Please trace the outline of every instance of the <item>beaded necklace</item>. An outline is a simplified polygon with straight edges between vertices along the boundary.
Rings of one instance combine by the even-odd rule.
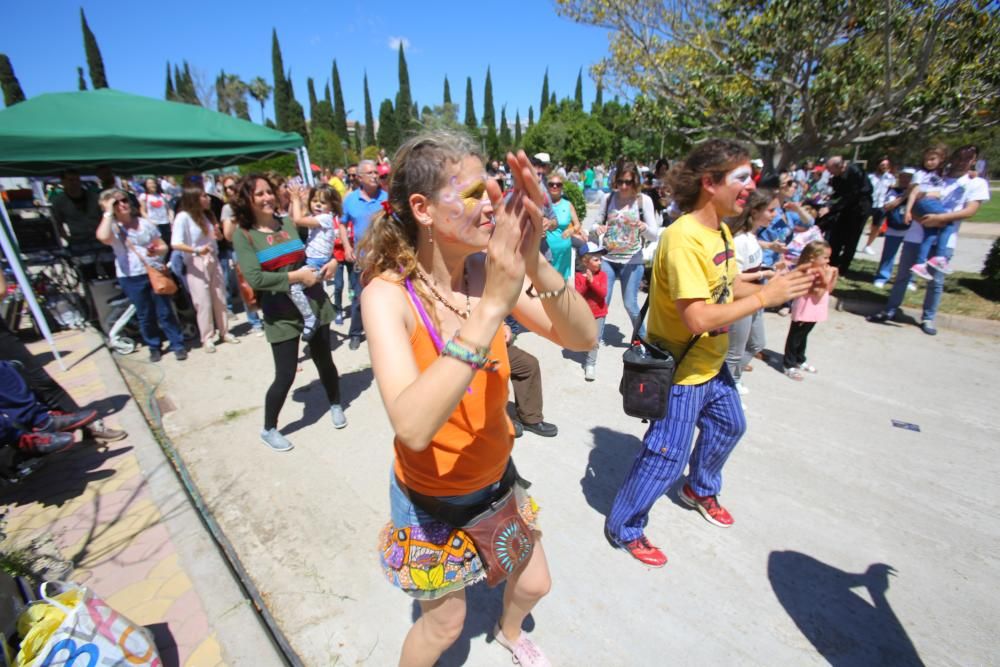
[[[440,294],[436,290],[425,274],[418,268],[416,272],[418,276],[427,286],[434,298],[452,312],[464,320],[467,320],[471,314],[471,306],[469,294],[467,270],[463,267],[463,284],[466,295],[466,309],[464,313],[459,310]]]

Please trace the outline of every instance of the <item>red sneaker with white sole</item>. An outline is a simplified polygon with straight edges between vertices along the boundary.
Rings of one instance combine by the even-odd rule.
[[[720,527],[727,528],[733,525],[734,520],[728,511],[723,507],[719,503],[716,495],[708,496],[699,496],[695,494],[689,484],[685,483],[679,496],[680,500],[690,507],[698,510],[703,516],[709,522]]]

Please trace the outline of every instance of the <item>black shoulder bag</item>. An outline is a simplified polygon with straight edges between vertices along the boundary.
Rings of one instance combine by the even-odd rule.
[[[640,311],[633,330],[630,348],[623,353],[623,375],[619,388],[623,398],[623,408],[627,415],[645,420],[664,419],[667,413],[669,396],[676,370],[700,337],[696,335],[691,338],[681,355],[676,360],[670,351],[656,346],[639,336],[639,331],[647,313],[652,293],[652,286],[651,291]],[[724,277],[724,286],[714,303],[721,303],[728,295],[728,277],[729,245],[724,233],[720,230],[725,248],[726,266]]]

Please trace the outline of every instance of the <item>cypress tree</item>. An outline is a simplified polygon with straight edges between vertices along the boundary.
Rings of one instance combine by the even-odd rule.
[[[95,37],[89,27],[82,6],[80,12],[85,51],[88,64],[91,82],[95,89],[108,87],[108,83],[106,78],[103,61],[100,50]]]
[[[533,110],[532,106],[529,105],[528,117],[527,128],[529,129],[532,127],[534,119],[533,116]]]
[[[360,123],[355,122],[354,127],[354,149],[358,156],[360,156],[362,152],[363,148],[362,143],[362,131],[363,129]]]
[[[467,77],[465,112],[465,125],[472,132],[474,136],[478,136],[476,115],[474,109],[473,94],[472,90],[471,77]]]
[[[444,83],[443,104],[448,105],[452,104],[452,100],[451,95],[449,82],[447,76],[445,76]]]
[[[329,80],[325,83],[324,94],[324,100],[331,104],[331,109],[333,105],[331,97]]]
[[[397,127],[399,141],[407,137],[413,125],[413,101],[410,86],[407,63],[406,62],[402,43],[400,43],[398,57],[398,71],[399,87],[396,99]]]
[[[279,43],[275,29],[272,29],[272,63],[274,83],[274,91],[273,95],[276,126],[283,131],[287,131],[289,122],[288,117],[288,106],[289,100],[288,85],[285,79],[283,61]]]
[[[310,108],[310,118],[312,118],[316,106],[318,102],[318,99],[316,95],[314,81],[312,77],[307,77],[307,89]]]
[[[215,83],[217,102],[217,110],[222,113],[229,113],[230,109],[227,92],[225,84],[225,74],[223,69],[217,77]]]
[[[399,143],[399,130],[396,124],[398,115],[394,108],[391,100],[386,99],[381,102],[379,117],[378,140],[378,146],[384,149],[389,153],[395,151]]]
[[[77,67],[78,77],[78,88],[81,92],[87,90],[87,84],[84,76],[82,67]],[[168,71],[168,77],[169,75],[169,69]]]
[[[374,120],[369,90],[367,76],[365,71],[364,78],[364,102],[365,124],[365,146],[376,145],[375,128]]]
[[[288,93],[288,101],[287,106],[289,127],[287,131],[299,133],[308,143],[308,128],[305,119],[305,114],[303,106],[296,100],[292,80],[291,71],[289,70],[285,78],[286,86]]]
[[[509,128],[506,116],[506,106],[504,105],[501,109],[500,130],[499,128],[498,146],[499,150],[498,157],[504,154],[512,149],[512,138],[510,128]]]
[[[557,99],[556,94],[555,92],[551,92],[550,98],[549,105],[555,107],[557,103]]]
[[[189,63],[185,60],[183,63],[184,93],[184,101],[190,104],[196,105],[200,105],[190,69]]]
[[[334,60],[332,70],[334,98],[333,108],[334,120],[334,130],[338,137],[346,139],[348,135],[346,112],[339,72],[336,60]]]
[[[548,69],[546,68],[543,80],[543,85],[541,95],[540,111],[539,114],[541,118],[549,102],[549,90]],[[529,119],[529,127],[531,123]]]
[[[581,110],[583,107],[583,101],[582,78],[582,66],[578,73],[578,77],[576,83],[574,98],[575,102]]]
[[[600,114],[603,104],[603,89],[602,80],[598,78],[595,97],[591,110],[591,114]]]
[[[173,80],[170,64],[168,60],[166,67],[166,77],[165,100],[172,101],[176,99],[176,95]],[[82,76],[82,68],[78,68],[81,78]]]
[[[514,135],[513,148],[518,150],[521,146],[522,138],[521,124],[521,120],[519,114],[519,110],[516,111],[515,122]]]
[[[25,100],[25,96],[14,71],[9,57],[5,54],[0,54],[0,86],[3,92],[5,106],[9,107]]]
[[[496,125],[490,67],[488,65],[484,91],[484,108],[482,120],[483,125],[492,126]]]

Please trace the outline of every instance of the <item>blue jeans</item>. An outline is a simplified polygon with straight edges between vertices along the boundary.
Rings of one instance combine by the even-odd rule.
[[[223,276],[223,287],[227,309],[233,311],[234,300],[238,293],[238,288],[232,261],[234,257],[233,249],[219,250],[218,257]]]
[[[920,253],[917,259],[917,263],[924,263],[929,257],[942,256],[957,228],[957,223],[952,222],[942,227],[932,228],[924,228],[923,240],[920,247]],[[919,218],[929,214],[943,214],[951,212],[939,199],[925,197],[916,201],[913,206],[912,212],[915,218]],[[935,255],[930,254],[936,245],[938,250]]]
[[[360,277],[360,265],[356,262],[353,269],[349,273],[350,286],[354,293],[354,298],[351,305],[351,322],[349,328],[349,336],[360,338],[364,333],[360,299],[362,288]]]
[[[8,361],[0,361],[0,444],[14,444],[21,435],[45,424],[49,418],[47,407],[41,403],[31,390],[21,372],[14,364]]]
[[[345,282],[345,273],[349,276],[353,271],[354,263],[343,261],[338,263],[337,267],[334,273],[334,287],[333,302],[335,310],[338,313],[343,311],[343,290]]]
[[[883,247],[879,265],[874,279],[887,282],[891,276],[896,255],[903,240],[903,236],[891,236],[886,234],[883,239]]]
[[[905,296],[906,289],[911,277],[911,267],[918,262],[922,243],[904,242],[902,248],[897,275],[884,312],[890,316],[894,315],[901,305]],[[931,322],[935,319],[937,310],[939,306],[945,275],[938,271],[933,271],[933,279],[927,284],[923,307],[922,320]],[[952,252],[951,248],[938,248],[937,254],[950,259]]]
[[[643,263],[627,264],[602,260],[602,270],[607,276],[607,293],[606,302],[610,307],[615,281],[620,280],[623,301],[633,330],[638,319],[640,308],[638,301],[638,295],[642,280],[644,267]],[[645,326],[640,329],[640,336],[645,336]],[[626,337],[630,339],[632,331],[628,331]]]
[[[746,422],[737,391],[727,368],[723,365],[717,376],[700,385],[674,385],[671,389],[666,418],[651,422],[644,438],[643,446],[614,500],[606,522],[606,530],[611,539],[619,543],[627,543],[642,536],[652,507],[678,480],[687,465],[691,465],[688,481],[696,495],[718,495],[722,485],[722,468],[746,429]],[[692,452],[692,439],[696,425],[700,431]]]
[[[136,308],[141,334],[146,345],[152,348],[161,349],[161,332],[168,338],[171,351],[180,351],[185,349],[183,336],[169,296],[155,294],[146,274],[129,277],[119,277],[118,281],[123,291],[129,300]]]

